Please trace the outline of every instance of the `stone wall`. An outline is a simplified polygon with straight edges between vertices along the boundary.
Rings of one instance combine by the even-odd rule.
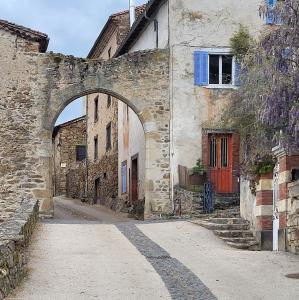
[[[179,187],[180,186],[176,186],[174,190],[174,200],[175,206],[180,203],[181,209],[181,213],[184,214],[189,215],[201,213],[203,208],[203,197],[202,193],[189,191]]]
[[[149,218],[152,214],[169,213],[171,209],[170,191],[169,140],[170,112],[169,99],[169,50],[157,50],[140,52],[126,55],[106,61],[98,60],[89,60],[60,54],[48,53],[25,52],[16,42],[16,36],[1,30],[0,40],[0,107],[2,112],[0,116],[0,140],[3,141],[0,146],[0,198],[13,209],[20,204],[17,198],[38,199],[40,203],[40,210],[42,214],[49,214],[53,213],[52,142],[52,133],[56,119],[66,106],[74,100],[85,95],[95,93],[107,93],[127,103],[139,116],[145,130],[146,154],[145,215]],[[163,110],[159,104],[163,102]]]
[[[115,154],[104,155],[99,161],[95,162],[89,162],[88,169],[88,198],[89,202],[101,204],[115,210],[118,210],[122,208],[122,201],[119,201],[117,194],[118,179],[117,166],[118,157],[117,153],[113,153]],[[98,179],[100,184],[98,190],[98,199],[95,199],[96,192],[95,191],[95,180]]]
[[[23,200],[20,205],[20,206],[15,212],[13,216],[5,222],[0,225],[0,299],[4,299],[4,297],[8,295],[10,291],[16,287],[26,274],[26,263],[27,259],[25,250],[28,245],[31,235],[38,219],[38,211],[39,213],[38,202],[35,200]]]
[[[289,202],[289,210],[287,218],[287,236],[288,244],[287,246],[289,251],[296,254],[299,254],[299,180],[295,181],[288,184],[289,196],[288,200]]]
[[[59,125],[54,128],[53,137],[53,148],[54,170],[53,174],[54,190],[54,196],[65,195],[72,195],[72,197],[81,198],[85,193],[85,183],[80,181],[85,179],[85,160],[76,160],[76,145],[86,145],[86,121],[85,116]],[[78,187],[82,187],[82,190],[78,190]]]

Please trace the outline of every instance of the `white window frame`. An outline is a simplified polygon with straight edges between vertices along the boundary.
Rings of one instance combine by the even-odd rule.
[[[234,55],[231,53],[233,53],[231,48],[201,48],[200,51],[204,51],[208,53],[208,81],[209,79],[209,63],[210,55],[220,55],[219,58],[219,81],[222,82],[222,56],[225,55],[231,55],[233,56],[232,63],[232,84],[209,84],[203,87],[207,88],[230,89],[235,89],[239,88],[235,85],[235,71],[236,59]]]

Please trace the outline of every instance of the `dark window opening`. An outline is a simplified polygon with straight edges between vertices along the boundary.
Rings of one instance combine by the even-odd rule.
[[[107,175],[106,171],[103,175],[104,179],[108,178],[107,177]]]
[[[99,97],[97,96],[94,101],[94,122],[97,122],[98,120],[98,99]]]
[[[223,55],[222,58],[222,84],[232,84],[232,65],[233,57],[230,55]]]
[[[112,48],[110,47],[108,51],[108,58],[110,59],[111,58],[111,54]]]
[[[110,107],[112,102],[111,95],[107,95],[107,108],[109,108]]]
[[[111,122],[107,125],[106,130],[106,151],[109,151],[111,148]]]
[[[233,56],[231,55],[209,55],[209,84],[232,84],[232,76],[233,60]]]
[[[86,157],[86,146],[84,145],[76,145],[76,161],[81,161],[85,159]]]
[[[219,84],[219,55],[210,55],[209,58],[209,83],[212,84]]]
[[[98,158],[98,139],[97,135],[94,139],[94,159],[97,160]]]
[[[228,141],[227,137],[223,137],[222,139],[221,137],[221,167],[228,167]]]
[[[217,163],[217,146],[216,139],[215,137],[211,137],[210,142],[210,159],[209,163],[210,167],[216,167]]]

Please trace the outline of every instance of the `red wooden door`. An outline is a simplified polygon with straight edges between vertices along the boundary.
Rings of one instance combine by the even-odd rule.
[[[136,157],[137,158],[132,158],[132,162],[131,169],[132,170],[131,175],[131,199],[132,203],[136,203],[138,200],[138,158]]]
[[[232,176],[232,135],[226,134],[214,134],[209,136],[209,176],[212,183],[213,189],[216,193],[233,193]]]

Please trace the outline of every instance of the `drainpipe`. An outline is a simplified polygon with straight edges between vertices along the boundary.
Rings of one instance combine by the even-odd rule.
[[[129,0],[129,4],[130,8],[129,7],[130,15],[130,26],[131,28],[134,23],[136,18],[135,11],[135,1],[133,0]]]

